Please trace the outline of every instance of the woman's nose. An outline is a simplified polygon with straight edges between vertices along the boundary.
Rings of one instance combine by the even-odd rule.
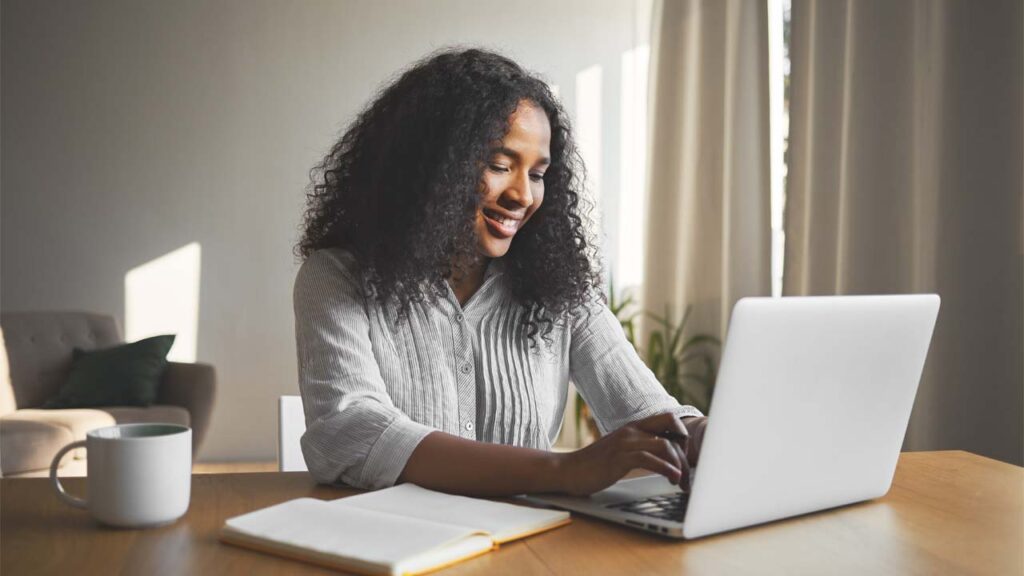
[[[528,171],[521,171],[521,176],[517,178],[513,185],[506,190],[506,195],[511,197],[515,202],[527,208],[533,204],[533,198],[529,173]]]

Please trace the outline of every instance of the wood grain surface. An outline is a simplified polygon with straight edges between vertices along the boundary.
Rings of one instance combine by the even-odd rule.
[[[499,550],[437,572],[444,576],[475,574],[515,575],[558,574],[1024,574],[1024,469],[964,452],[923,452],[902,454],[892,490],[882,499],[687,542],[665,539],[579,516],[568,526],[503,546]],[[226,518],[296,497],[339,498],[357,491],[316,485],[306,472],[193,475],[191,505],[185,517],[170,526],[141,530],[110,529],[96,524],[86,512],[60,504],[45,478],[0,479],[0,572],[5,576],[28,574],[327,574],[331,571],[218,543],[217,533]],[[86,491],[86,478],[64,480],[72,494]]]

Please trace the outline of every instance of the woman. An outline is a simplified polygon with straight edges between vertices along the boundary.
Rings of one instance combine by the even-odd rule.
[[[705,420],[697,409],[677,404],[640,360],[600,296],[600,276],[584,228],[580,191],[582,172],[565,112],[543,82],[499,54],[472,49],[442,51],[419,62],[390,84],[357,118],[315,171],[298,252],[305,260],[296,279],[294,297],[300,384],[308,426],[301,443],[306,462],[315,479],[374,489],[404,482],[453,493],[484,496],[546,491],[586,495],[611,485],[633,468],[645,468],[684,486],[697,457]],[[561,425],[570,377],[589,404],[604,435],[585,449],[560,455],[549,451]]]

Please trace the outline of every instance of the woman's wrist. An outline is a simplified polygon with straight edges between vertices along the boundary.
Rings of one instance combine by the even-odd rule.
[[[569,458],[572,453],[566,452],[546,452],[544,457],[540,463],[541,473],[537,476],[543,479],[540,488],[539,492],[563,493],[568,493],[568,470]]]
[[[593,467],[596,458],[600,469],[597,473],[598,477],[610,463],[602,461],[601,455],[594,453],[595,443],[569,452],[552,453],[552,469],[554,473],[548,490],[554,492],[570,495],[585,495],[591,492],[587,490],[587,486],[594,480]]]

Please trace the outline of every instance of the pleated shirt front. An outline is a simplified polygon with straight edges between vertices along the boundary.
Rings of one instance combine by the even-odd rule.
[[[444,300],[414,304],[408,317],[399,323],[394,305],[381,306],[372,298],[354,257],[343,249],[328,249],[310,255],[299,270],[294,289],[299,380],[308,427],[300,442],[308,468],[318,482],[341,482],[371,489],[393,485],[419,441],[435,430],[477,441],[550,449],[560,430],[571,379],[595,414],[602,433],[649,415],[673,411],[681,416],[701,414],[694,407],[682,406],[667,393],[630,345],[613,313],[596,298],[589,305],[590,315],[579,309],[550,333],[551,342],[530,348],[522,322],[523,308],[514,301],[505,281],[502,259],[491,260],[480,289],[462,306],[449,288]]]

